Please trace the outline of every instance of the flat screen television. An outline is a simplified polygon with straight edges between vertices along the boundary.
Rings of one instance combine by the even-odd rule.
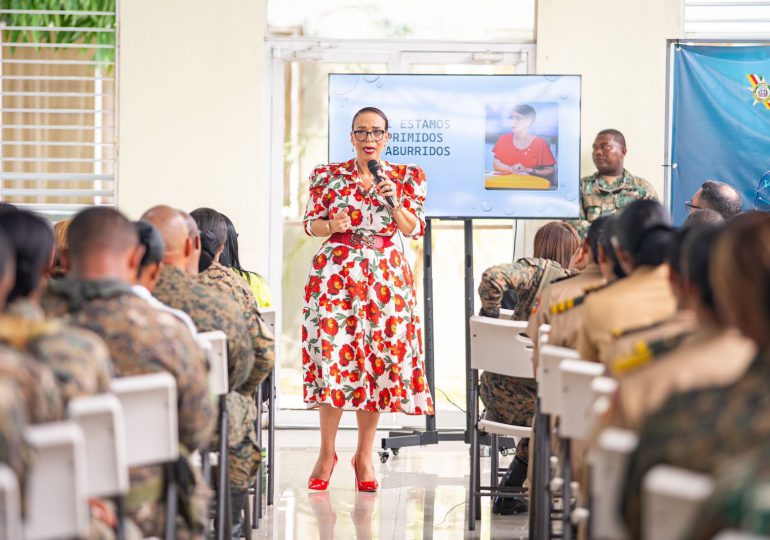
[[[452,219],[486,218],[577,218],[579,211],[580,132],[581,80],[579,75],[456,75],[330,74],[329,79],[329,162],[343,162],[354,158],[350,137],[352,115],[365,106],[379,107],[388,116],[390,138],[381,158],[391,163],[414,163],[425,170],[428,186],[426,217]]]

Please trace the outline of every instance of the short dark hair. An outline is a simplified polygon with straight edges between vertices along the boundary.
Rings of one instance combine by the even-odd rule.
[[[695,225],[687,234],[683,242],[681,258],[682,273],[685,279],[697,287],[702,303],[713,313],[716,309],[715,297],[710,280],[711,255],[719,235],[723,229],[725,225]]]
[[[534,121],[536,118],[536,113],[535,109],[531,106],[527,104],[521,104],[513,107],[513,112],[517,113],[523,116],[531,118]]]
[[[387,132],[389,125],[388,119],[383,111],[378,108],[369,106],[370,107],[365,107],[356,112],[352,119],[351,124],[351,129],[355,129],[355,121],[358,116],[362,114],[368,113],[372,113],[376,114],[382,118],[385,122],[385,129]]]
[[[636,200],[620,211],[617,221],[617,236],[620,247],[631,255],[635,267],[642,266],[658,266],[664,262],[666,250],[673,234],[670,217],[666,209],[658,201],[648,200]]]
[[[742,211],[742,198],[739,192],[732,186],[726,183],[714,180],[708,180],[701,185],[701,200],[718,213],[728,222]]]
[[[595,219],[590,225],[586,234],[586,240],[591,250],[594,262],[598,264],[598,249],[601,232],[609,219],[609,215],[603,215]]]
[[[133,223],[137,233],[139,242],[145,249],[139,268],[140,270],[145,267],[151,264],[157,264],[162,262],[165,248],[163,239],[161,233],[155,226],[148,222],[144,221],[138,221]]]
[[[606,255],[613,264],[613,272],[617,278],[621,278],[625,277],[625,273],[620,265],[612,240],[616,233],[617,214],[611,214],[611,215],[601,216],[606,218],[599,234],[598,243],[603,249]]]
[[[16,274],[15,283],[7,298],[8,302],[21,298],[25,298],[38,289],[42,275],[48,268],[51,262],[55,243],[55,238],[52,226],[46,219],[27,211],[17,211],[0,214],[0,227],[6,234],[15,252],[16,266]]]
[[[4,202],[0,202],[0,215],[11,212],[16,212],[20,210],[14,205],[10,203]]]
[[[67,240],[68,248],[71,258],[78,259],[92,252],[110,250],[114,252],[122,252],[138,245],[138,239],[136,231],[131,221],[118,211],[109,207],[89,207],[78,213],[73,219],[67,231]]]
[[[678,274],[682,274],[681,261],[682,248],[688,234],[692,229],[692,227],[682,227],[681,229],[675,230],[667,247],[666,252],[666,262],[672,270]]]
[[[611,136],[613,140],[619,144],[622,148],[626,148],[626,141],[624,135],[618,130],[609,128],[611,129],[604,129],[597,133],[596,138],[600,136],[607,135]]]
[[[692,211],[685,220],[683,224],[683,228],[687,228],[703,224],[704,225],[724,225],[726,222],[725,218],[718,212],[709,208],[700,208]]]
[[[15,262],[15,252],[11,243],[4,231],[0,228],[0,278],[4,277],[6,273],[12,270]]]

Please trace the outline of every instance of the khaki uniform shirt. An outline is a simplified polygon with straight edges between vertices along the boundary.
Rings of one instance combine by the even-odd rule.
[[[630,329],[650,325],[673,316],[676,311],[676,300],[670,288],[667,265],[663,264],[656,267],[644,266],[635,269],[628,277],[618,280],[587,297],[583,305],[584,313],[577,330],[577,352],[586,360],[599,361],[609,366],[612,360],[612,346],[617,336]]]
[[[649,362],[651,358],[665,353],[678,346],[683,339],[696,330],[698,323],[695,313],[688,309],[677,310],[673,317],[660,321],[649,326],[629,330],[623,333],[612,342],[609,353],[611,358],[610,371],[614,377],[623,377]],[[647,346],[655,343],[656,350],[652,350]]]
[[[537,337],[540,326],[544,324],[552,325],[548,343],[552,345],[575,348],[576,318],[574,314],[580,303],[576,307],[574,299],[586,295],[586,288],[590,290],[605,283],[598,265],[591,261],[582,272],[574,276],[555,281],[546,287],[538,300],[529,319],[526,333],[532,339],[534,347],[533,358],[537,358],[539,347]]]
[[[616,402],[618,423],[621,427],[638,430],[645,418],[660,407],[671,395],[709,387],[725,386],[734,382],[744,373],[757,352],[754,343],[734,329],[726,329],[709,326],[687,336],[678,347],[667,353],[651,359],[649,363],[619,378],[619,390]]]

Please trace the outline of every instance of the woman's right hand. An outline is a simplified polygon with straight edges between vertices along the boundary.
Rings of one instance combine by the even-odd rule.
[[[333,233],[345,232],[351,228],[351,219],[346,209],[339,212],[334,215],[329,219],[330,231]]]

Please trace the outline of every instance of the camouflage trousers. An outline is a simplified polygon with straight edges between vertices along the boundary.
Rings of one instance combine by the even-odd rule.
[[[531,426],[534,414],[537,394],[537,386],[534,380],[511,377],[487,372],[483,372],[480,378],[480,397],[486,408],[486,418],[492,421],[508,424]],[[523,438],[517,443],[516,456],[525,463],[529,463],[529,438]]]
[[[257,410],[254,398],[234,391],[227,394],[228,418],[228,462],[230,483],[232,489],[242,490],[247,489],[253,484],[261,461],[261,450],[257,442],[255,423],[257,419]]]

